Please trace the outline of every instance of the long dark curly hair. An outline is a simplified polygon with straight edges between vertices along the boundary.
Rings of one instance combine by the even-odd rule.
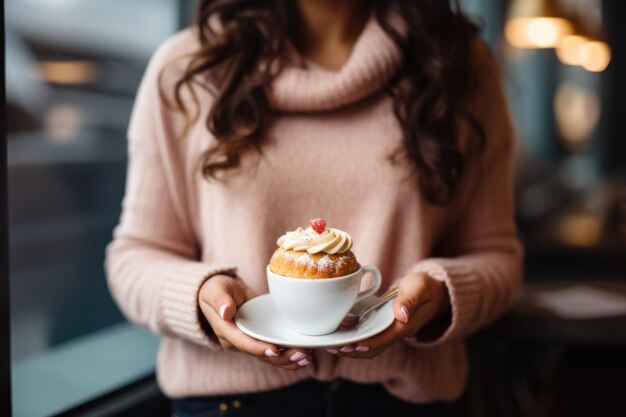
[[[444,205],[449,202],[462,177],[467,158],[459,142],[460,122],[467,121],[482,147],[485,136],[481,125],[467,109],[466,103],[478,78],[470,56],[479,28],[461,12],[458,0],[377,0],[363,2],[364,7],[369,7],[380,25],[401,50],[404,58],[401,67],[385,90],[393,99],[393,110],[402,127],[404,150],[417,169],[418,185],[429,204]],[[264,89],[277,74],[287,49],[286,38],[294,39],[297,35],[294,25],[295,2],[291,0],[201,0],[195,23],[201,46],[192,56],[175,85],[173,105],[187,116],[188,124],[197,121],[198,111],[193,117],[183,101],[183,89],[189,88],[197,105],[197,95],[192,91],[200,74],[209,83],[215,97],[205,122],[208,129],[218,141],[201,156],[202,174],[207,179],[215,178],[217,171],[238,166],[243,152],[251,148],[261,149],[261,141],[271,110]],[[387,7],[396,7],[407,23],[408,33],[403,37],[386,19]],[[216,18],[221,29],[217,32],[208,22]]]

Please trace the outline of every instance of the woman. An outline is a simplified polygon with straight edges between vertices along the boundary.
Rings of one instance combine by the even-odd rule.
[[[476,27],[460,12],[456,1],[270,0],[202,0],[197,24],[173,37],[155,52],[140,88],[130,124],[128,181],[121,220],[108,251],[106,263],[112,295],[128,318],[162,336],[157,371],[160,387],[173,401],[178,417],[224,412],[253,415],[404,415],[427,410],[425,403],[459,398],[466,382],[468,367],[462,338],[497,317],[511,304],[521,278],[521,251],[512,217],[511,175],[513,135],[496,65],[477,35]],[[352,234],[355,252],[361,263],[377,265],[383,273],[383,291],[397,284],[401,291],[393,306],[396,321],[385,331],[357,344],[324,350],[288,349],[248,337],[233,322],[238,307],[253,296],[268,292],[264,271],[279,236],[317,216]]]

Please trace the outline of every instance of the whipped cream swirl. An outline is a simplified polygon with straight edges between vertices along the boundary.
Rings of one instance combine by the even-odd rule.
[[[311,254],[322,252],[329,254],[346,253],[352,246],[352,240],[349,234],[341,230],[330,228],[326,228],[320,235],[310,227],[303,229],[300,227],[294,231],[291,231],[280,237],[276,243],[285,250],[305,251]]]

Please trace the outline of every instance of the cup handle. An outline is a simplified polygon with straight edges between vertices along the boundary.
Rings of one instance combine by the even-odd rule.
[[[356,302],[358,302],[371,295],[375,293],[380,287],[382,283],[382,277],[380,272],[378,268],[370,265],[367,265],[362,267],[363,274],[370,272],[374,275],[374,279],[371,286],[367,289],[360,292],[358,294]]]

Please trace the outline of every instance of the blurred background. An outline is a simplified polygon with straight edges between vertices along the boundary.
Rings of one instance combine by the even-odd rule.
[[[483,35],[501,62],[518,136],[516,179],[517,219],[527,252],[525,287],[514,310],[497,324],[475,336],[470,343],[473,373],[465,404],[467,415],[571,416],[620,409],[620,393],[626,392],[624,365],[619,365],[626,341],[626,147],[624,62],[626,58],[626,6],[622,0],[463,0],[463,7],[483,26]],[[145,66],[155,47],[188,23],[194,2],[187,0],[5,0],[6,71],[10,233],[11,336],[14,412],[16,416],[54,415],[94,401],[139,381],[151,381],[157,339],[127,324],[108,295],[103,269],[104,249],[119,218],[126,168],[126,130],[135,94]],[[33,394],[44,400],[34,405]]]

